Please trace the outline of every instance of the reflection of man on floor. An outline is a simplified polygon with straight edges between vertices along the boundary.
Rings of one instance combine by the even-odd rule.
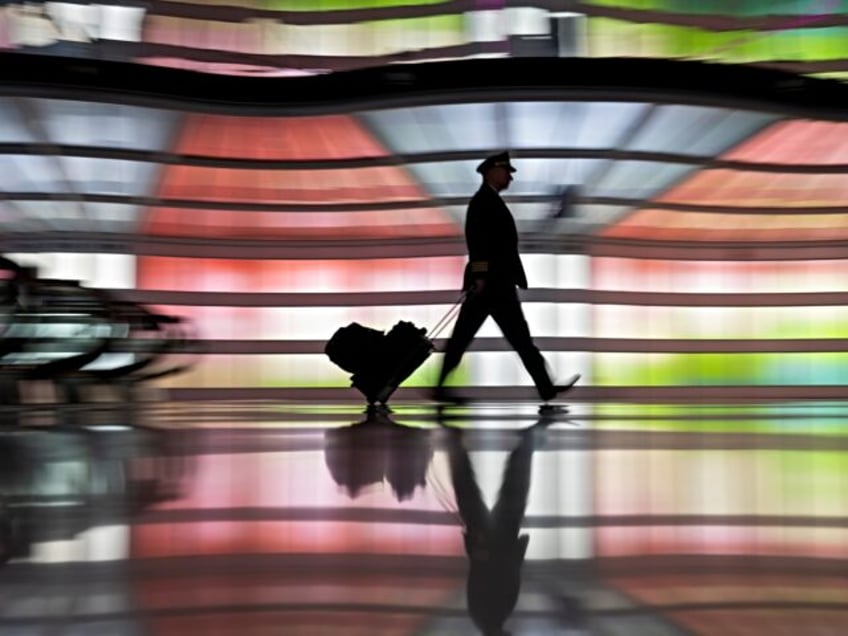
[[[465,549],[469,560],[467,587],[468,610],[475,625],[485,636],[506,635],[503,626],[516,605],[521,583],[521,572],[530,536],[520,533],[528,497],[532,456],[537,435],[546,422],[541,421],[536,425],[521,432],[521,440],[508,459],[496,503],[490,511],[485,504],[468,455],[462,443],[462,433],[457,429],[449,429],[448,446],[452,482],[464,528]]]

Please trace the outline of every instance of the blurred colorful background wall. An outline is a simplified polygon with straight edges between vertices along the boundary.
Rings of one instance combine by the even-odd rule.
[[[845,78],[848,55],[846,0],[628,0],[190,0],[182,2],[128,0],[120,3],[6,2],[0,10],[0,46],[31,52],[129,61],[229,74],[284,76],[321,73],[390,63],[481,57],[539,56],[607,57],[612,56],[711,60],[724,63],[756,63],[783,67],[802,74]]]
[[[479,184],[474,168],[479,158],[500,148],[512,148],[518,172],[506,198],[516,216],[530,282],[525,308],[532,331],[559,376],[581,371],[594,402],[634,398],[628,387],[654,399],[672,399],[658,388],[763,387],[764,391],[834,391],[847,384],[845,231],[847,124],[747,108],[643,101],[519,100],[432,103],[407,107],[345,108],[329,115],[227,116],[203,112],[57,99],[11,98],[2,99],[2,230],[9,257],[38,265],[43,276],[76,278],[195,320],[206,351],[194,369],[162,382],[173,396],[200,397],[190,389],[212,390],[222,397],[261,397],[266,389],[303,390],[274,396],[356,398],[347,375],[324,356],[323,346],[336,329],[354,321],[386,331],[402,319],[430,329],[457,299],[465,257],[463,226],[466,201]],[[495,391],[492,396],[532,397],[530,381],[492,323],[486,323],[456,382]],[[438,353],[406,383],[410,388],[432,385],[439,359]]]

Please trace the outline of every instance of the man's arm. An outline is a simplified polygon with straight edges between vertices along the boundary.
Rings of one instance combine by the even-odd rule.
[[[470,271],[472,283],[472,291],[479,293],[483,291],[489,275],[494,249],[492,232],[489,226],[491,219],[486,219],[485,203],[479,195],[475,195],[469,205],[466,219],[466,239],[469,251]]]

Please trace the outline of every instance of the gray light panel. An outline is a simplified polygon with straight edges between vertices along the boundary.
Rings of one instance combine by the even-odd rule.
[[[441,151],[486,151],[497,147],[496,113],[495,104],[460,104],[417,107],[366,112],[360,115],[366,124],[387,147],[391,152],[402,154]]]
[[[681,179],[692,170],[692,166],[685,164],[675,164],[658,162],[636,161],[620,161],[613,163],[611,167],[597,183],[593,184],[591,188],[583,192],[583,196],[594,196],[615,197],[629,199],[646,199],[654,197]]]
[[[115,203],[93,203],[89,202],[85,204],[87,213],[97,231],[104,232],[130,233],[136,231],[141,211],[141,206],[128,205]]]
[[[577,148],[594,149],[615,147],[622,134],[640,118],[651,105],[638,103],[596,102],[516,102],[503,104],[501,109],[495,104],[440,105],[366,112],[360,115],[391,151],[401,154],[446,151],[492,151],[501,149],[505,134],[509,148]]]
[[[514,196],[523,195],[538,195],[551,197],[551,203],[564,185],[581,185],[589,179],[601,163],[601,160],[589,159],[546,159],[518,158],[513,162],[517,170],[513,181],[505,194]]]
[[[557,102],[518,102],[508,104],[510,140],[510,148],[580,148],[591,149],[614,148],[625,131],[650,108],[650,104],[630,103]]]
[[[644,125],[627,145],[626,149],[653,152],[665,152],[707,157],[718,155],[777,119],[774,115],[744,111],[733,111],[725,109],[695,106],[675,105],[667,105],[658,107]]]
[[[0,201],[0,231],[7,233],[14,232],[29,232],[48,231],[54,229],[48,222],[41,218],[40,214],[31,212],[20,205],[23,202]],[[48,214],[45,218],[49,218]]]
[[[60,157],[66,175],[72,183],[75,192],[135,196],[142,196],[150,193],[153,186],[153,178],[160,172],[160,165],[152,163],[122,160],[76,157]]]
[[[7,192],[22,192],[55,193],[66,191],[66,185],[59,171],[56,161],[52,158],[36,155],[0,155],[0,189]]]
[[[31,100],[34,111],[38,113],[49,140],[55,144],[89,146],[156,151],[166,150],[180,113],[172,111],[116,104],[47,99]]]
[[[0,99],[0,143],[33,143],[35,140],[31,133],[27,128],[21,115],[19,108],[11,99]]]
[[[12,204],[18,213],[23,215],[28,222],[22,223],[14,221],[4,225],[5,229],[13,231],[18,231],[34,226],[41,230],[92,231],[94,228],[91,223],[85,216],[79,203],[71,201],[16,201]]]
[[[427,163],[416,163],[408,164],[407,167],[421,186],[433,197],[471,197],[480,184],[480,176],[474,171],[479,161],[450,161]]]

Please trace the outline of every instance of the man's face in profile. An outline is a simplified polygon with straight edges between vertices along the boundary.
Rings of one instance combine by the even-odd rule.
[[[507,189],[513,178],[511,172],[505,166],[495,166],[489,170],[487,177],[488,182],[498,191],[501,191]]]

